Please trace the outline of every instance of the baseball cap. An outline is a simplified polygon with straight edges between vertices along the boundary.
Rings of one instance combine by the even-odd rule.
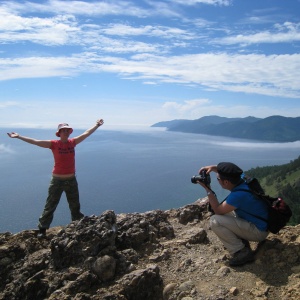
[[[220,162],[217,166],[217,171],[220,176],[227,178],[236,178],[241,176],[243,172],[243,170],[241,169],[236,165],[230,162]]]

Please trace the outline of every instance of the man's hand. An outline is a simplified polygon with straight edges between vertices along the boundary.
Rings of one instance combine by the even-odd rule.
[[[217,172],[217,165],[210,165],[212,166],[208,166],[202,167],[199,171],[199,175],[201,172],[201,171],[205,170],[207,174],[211,173],[212,172]]]

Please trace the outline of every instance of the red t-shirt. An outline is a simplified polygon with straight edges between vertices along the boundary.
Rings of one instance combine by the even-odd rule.
[[[74,139],[70,139],[65,143],[64,143],[60,140],[51,140],[51,145],[50,150],[51,148],[54,158],[54,167],[52,173],[62,175],[75,173],[75,149],[76,143]]]

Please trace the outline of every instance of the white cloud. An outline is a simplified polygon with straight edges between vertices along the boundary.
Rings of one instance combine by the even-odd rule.
[[[177,102],[167,102],[163,104],[163,108],[166,109],[174,109],[178,111],[183,112],[190,111],[195,109],[200,108],[210,103],[211,101],[207,99],[195,99],[191,100],[187,100],[182,104],[181,104]]]
[[[159,25],[133,26],[126,24],[102,24],[101,25],[91,23],[88,19],[83,24],[71,14],[61,15],[57,15],[53,17],[23,17],[7,11],[0,9],[0,17],[3,21],[0,24],[0,42],[7,44],[21,42],[29,42],[49,46],[75,45],[103,51],[122,53],[132,52],[139,50],[138,52],[156,52],[158,48],[164,53],[164,49],[184,46],[184,42],[177,42],[194,39],[196,34],[177,27],[161,26]],[[160,40],[161,44],[156,41],[143,41],[142,39],[147,37]],[[174,43],[170,44],[169,41],[167,45],[162,41],[171,39],[174,39]],[[129,36],[137,40],[133,40],[123,39]]]
[[[116,111],[110,102],[105,112],[109,119],[122,124],[133,110],[136,123],[151,123],[177,117],[191,119],[213,114],[232,116],[238,112],[243,115],[253,111],[256,116],[280,114],[280,109],[260,107],[260,110],[249,106],[233,106],[216,103],[203,97],[223,97],[219,91],[224,92],[228,101],[232,103],[228,96],[232,92],[243,101],[243,94],[262,95],[282,101],[293,101],[300,98],[299,76],[300,56],[296,48],[300,39],[300,23],[278,23],[284,15],[274,21],[275,16],[272,11],[260,10],[244,11],[243,15],[234,17],[224,11],[235,11],[235,1],[217,0],[174,0],[156,1],[152,0],[136,1],[60,1],[56,0],[42,1],[23,1],[0,1],[0,41],[2,45],[0,63],[0,81],[28,78],[48,78],[53,77],[68,78],[79,77],[75,81],[81,87],[85,86],[86,93],[96,90],[91,81],[96,78],[106,79],[109,87],[116,77],[129,80],[128,84],[138,91],[139,97],[153,102],[148,108],[157,120],[147,121],[142,111],[143,106],[129,101],[126,114]],[[20,109],[15,102],[6,99],[34,98],[33,93],[26,94],[16,93],[11,82],[3,83],[7,97],[0,105],[1,113]],[[31,109],[26,112],[36,116],[35,122],[47,126],[52,124],[48,120],[46,125],[41,117],[43,107],[33,101]],[[80,113],[84,111],[87,116],[94,110],[76,105],[73,110],[78,122],[83,122]],[[16,125],[25,126],[28,122],[19,111]],[[209,5],[216,10],[213,14],[202,14],[201,8]],[[55,116],[55,110],[49,107],[46,114],[49,120]],[[276,47],[263,47],[265,43],[286,43]],[[43,99],[57,98],[56,95],[34,95]],[[213,17],[222,9],[225,17],[221,19]],[[26,84],[31,85],[34,91],[35,80],[26,80]],[[240,54],[253,52],[262,53],[266,48],[269,54]],[[21,89],[25,81],[18,80],[16,86]],[[284,111],[285,115],[297,114],[290,109]],[[251,24],[242,23],[246,15]],[[113,97],[118,98],[118,91],[112,90]],[[0,123],[6,124],[7,120],[1,117]],[[162,98],[166,102],[162,107]],[[66,86],[61,85],[62,92]],[[189,98],[184,102],[183,97]]]
[[[162,105],[162,109],[167,115],[172,116],[173,116],[173,119],[196,119],[204,115],[203,113],[208,109],[206,108],[211,106],[210,105],[211,101],[208,99],[193,99],[191,100],[186,100],[182,103],[173,101],[174,102],[166,102]]]
[[[7,108],[14,107],[18,106],[18,102],[12,101],[3,101],[5,102],[0,102],[0,109],[5,109]]]
[[[168,57],[149,55],[147,57],[139,56],[134,60],[128,60],[120,58],[111,58],[106,62],[111,62],[102,67],[105,71],[120,73],[126,75],[134,75],[141,78],[151,78],[163,82],[187,84],[194,84],[217,90],[223,90],[247,93],[253,93],[265,95],[275,95],[285,97],[298,98],[300,94],[298,80],[298,74],[300,66],[300,54],[288,55],[269,55],[271,56],[253,54],[249,55],[232,55],[224,53],[217,54],[204,54],[173,56]]]
[[[30,18],[18,16],[13,14],[9,14],[6,12],[0,11],[0,17],[2,21],[0,23],[0,41],[3,43],[13,43],[27,41],[34,43],[46,45],[55,45],[72,44],[74,39],[78,40],[77,36],[82,33],[76,22],[75,17],[68,15],[62,16],[58,16],[51,18],[30,17]]]
[[[136,55],[130,59],[108,56],[100,56],[94,53],[87,52],[69,57],[33,57],[9,59],[0,59],[0,80],[23,78],[62,76],[75,76],[83,72],[94,73],[110,72],[130,78],[153,80],[163,83],[174,83],[198,85],[210,89],[275,96],[294,98],[299,98],[300,94],[298,77],[300,66],[300,54],[286,55],[269,55],[271,56],[253,54],[245,55],[232,55],[224,53],[214,54],[204,54],[173,56],[166,57],[157,55]]]
[[[125,24],[110,24],[104,28],[102,28],[102,32],[109,35],[126,36],[150,36],[162,38],[179,38],[184,40],[189,39],[195,38],[195,35],[188,31],[179,28],[163,26],[158,26],[160,25],[155,26],[151,25],[135,27]]]
[[[262,43],[288,43],[293,42],[300,41],[300,23],[295,23],[287,22],[283,24],[276,24],[275,26],[276,32],[270,31],[264,31],[252,34],[244,35],[246,34],[239,34],[235,36],[231,36],[222,38],[215,40],[215,42],[228,45],[233,44],[237,44],[244,45]]]
[[[57,125],[62,122],[67,122],[76,128],[85,129],[89,128],[95,120],[102,118],[106,121],[102,129],[114,129],[118,127],[122,129],[127,129],[129,124],[132,126],[149,126],[157,122],[178,119],[197,119],[203,116],[216,115],[227,117],[246,117],[250,115],[263,118],[273,115],[282,115],[292,117],[297,117],[299,112],[298,106],[287,108],[284,104],[273,106],[256,105],[254,106],[238,104],[229,104],[225,100],[222,102],[211,99],[197,99],[179,100],[174,97],[174,101],[167,101],[164,103],[157,103],[149,101],[142,101],[118,99],[113,100],[105,99],[100,99],[90,100],[87,105],[86,101],[69,103],[69,99],[47,101],[47,108],[45,111],[45,103],[38,100],[32,100],[25,103],[16,103],[13,110],[9,107],[1,109],[1,114],[0,127],[10,127],[10,130],[19,130],[16,128],[48,128],[55,129]],[[72,109],[70,114],[70,106]]]
[[[229,141],[231,142],[226,142],[210,141],[210,143],[214,144],[219,145],[222,147],[242,148],[252,149],[259,149],[257,148],[264,149],[274,149],[275,147],[283,150],[288,148],[289,149],[293,148],[294,149],[298,149],[300,146],[300,141],[284,143],[275,143],[247,142],[235,142]]]
[[[12,154],[16,152],[13,150],[12,149],[10,146],[4,144],[0,144],[0,154]]]
[[[232,0],[168,0],[182,5],[188,5],[193,6],[197,4],[215,5],[226,6],[230,5],[232,2]]]
[[[62,15],[63,14],[79,16],[89,16],[93,17],[98,16],[129,16],[143,18],[153,16],[159,16],[176,17],[181,18],[181,14],[176,10],[176,3],[185,6],[193,6],[200,4],[219,6],[226,6],[231,5],[232,0],[175,0],[164,2],[147,0],[143,5],[146,3],[149,6],[143,7],[132,1],[126,1],[122,0],[116,1],[73,1],[49,0],[42,3],[30,1],[26,1],[22,3],[15,1],[2,1],[1,6],[4,9],[8,12],[19,14],[26,13],[42,13]]]
[[[162,106],[162,111],[161,116],[165,117],[164,121],[172,119],[197,119],[203,116],[208,116],[212,115],[225,116],[229,118],[242,117],[254,116],[258,118],[265,118],[272,115],[282,115],[283,108],[279,107],[273,107],[261,105],[252,106],[239,104],[240,105],[229,104],[224,100],[222,104],[216,101],[208,99],[198,99],[193,100],[188,100],[181,102],[165,102]],[[292,108],[284,108],[284,115],[292,117],[298,117],[298,112],[295,108],[291,107]]]
[[[123,15],[140,16],[140,17],[148,15],[150,13],[146,10],[133,5],[130,1],[112,1],[114,2],[98,1],[91,2],[85,1],[70,1],[50,0],[48,1],[44,1],[44,3],[39,3],[28,1],[20,3],[16,1],[6,1],[1,5],[11,12],[24,13],[29,12],[59,14],[67,14],[82,15],[93,16],[97,15],[101,16],[106,15]]]
[[[76,68],[81,66],[80,60],[84,58],[72,57],[28,57],[26,58],[4,59],[0,59],[0,80],[7,80],[21,78],[36,78],[58,76],[75,76],[77,73]]]

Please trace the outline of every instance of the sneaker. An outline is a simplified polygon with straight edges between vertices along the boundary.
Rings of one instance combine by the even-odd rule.
[[[46,236],[46,228],[41,228],[40,227],[39,232],[37,236],[39,238],[45,238]]]
[[[245,264],[254,260],[254,254],[251,249],[245,246],[244,248],[240,250],[233,254],[232,258],[229,261],[229,265],[232,266],[239,266]]]

